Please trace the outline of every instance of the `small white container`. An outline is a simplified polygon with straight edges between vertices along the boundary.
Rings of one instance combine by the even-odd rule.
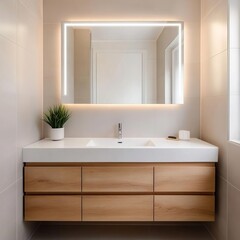
[[[50,131],[50,139],[54,141],[56,141],[64,139],[64,128],[51,128]]]
[[[179,140],[190,140],[190,131],[184,130],[180,130],[179,133]]]

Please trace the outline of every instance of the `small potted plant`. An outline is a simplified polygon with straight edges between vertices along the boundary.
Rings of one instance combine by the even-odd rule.
[[[70,115],[71,115],[69,111],[65,106],[60,104],[49,108],[47,112],[45,113],[44,114],[43,121],[47,123],[51,127],[50,132],[50,139],[53,140],[60,140],[64,138],[64,125],[70,117]]]

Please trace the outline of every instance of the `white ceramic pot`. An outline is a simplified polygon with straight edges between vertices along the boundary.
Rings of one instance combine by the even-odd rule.
[[[54,141],[61,140],[64,138],[64,128],[51,128],[50,131],[50,139]]]

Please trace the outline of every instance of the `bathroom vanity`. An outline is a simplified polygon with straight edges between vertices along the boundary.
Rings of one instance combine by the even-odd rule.
[[[105,221],[109,222],[132,221],[158,222],[163,221],[214,221],[215,209],[215,164],[218,158],[218,148],[198,139],[192,139],[188,141],[173,141],[164,139],[144,138],[134,139],[126,138],[120,143],[115,139],[107,139],[67,138],[62,141],[52,141],[45,139],[24,148],[23,150],[24,166],[24,221],[77,221],[92,222]]]

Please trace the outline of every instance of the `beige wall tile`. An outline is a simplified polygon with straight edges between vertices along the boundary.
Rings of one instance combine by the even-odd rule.
[[[35,15],[39,18],[42,18],[43,16],[43,5],[42,0],[19,0],[27,9],[31,11],[31,13]]]
[[[44,78],[51,78],[58,77],[60,81],[61,75],[61,23],[57,23],[59,24],[45,24],[44,27],[44,36],[43,40],[44,46],[44,50],[43,55],[44,59],[43,64],[44,62]],[[52,89],[49,91],[51,94]]]
[[[19,179],[16,184],[17,186],[17,190],[16,203],[17,203],[16,207],[16,211],[17,227],[16,226],[17,232],[17,240],[25,240],[29,239],[29,238],[37,227],[39,226],[39,223],[31,222],[24,222],[23,219],[23,179]]]
[[[203,19],[202,24],[202,56],[203,60],[209,59],[209,58],[214,56],[226,50],[227,50],[227,30],[228,8],[228,4],[227,0],[221,0],[219,4],[214,9],[207,17]]]
[[[61,91],[61,50],[60,52],[61,46],[61,23],[57,24],[50,24],[44,25],[44,36],[43,43],[44,41],[43,59],[43,63],[44,63],[43,67],[44,71],[43,72],[44,82],[43,86],[44,100],[44,106],[43,108],[45,112],[48,108],[48,107],[60,102],[61,96],[60,97]]]
[[[239,240],[240,232],[239,224],[240,220],[240,191],[235,188],[231,185],[229,185],[228,190],[228,240]]]
[[[228,53],[229,52],[225,51],[221,53],[216,55],[208,60],[206,60],[204,67],[204,76],[203,74],[204,81],[204,85],[203,92],[204,96],[208,97],[221,96],[225,95],[225,97],[228,93],[228,63],[227,65],[228,57]]]
[[[206,224],[207,227],[209,231],[213,233],[217,240],[227,240],[227,181],[220,177],[217,178],[216,187],[216,220],[214,223],[210,223]]]
[[[0,3],[0,23],[1,21],[0,28],[0,35],[1,35],[5,37],[14,42],[16,42],[16,36],[17,28],[16,30],[17,12],[17,0],[1,0]]]
[[[42,69],[37,55],[33,58],[33,55],[29,53],[24,49],[18,46],[17,53],[17,83],[18,89],[17,96],[18,100],[17,103],[17,107],[18,123],[17,121],[18,152],[17,165],[18,169],[17,174],[17,178],[22,178],[22,147],[23,147],[41,138],[41,131],[39,131],[42,127],[42,75],[39,71],[39,68]]]
[[[228,145],[229,151],[228,168],[228,181],[233,185],[240,190],[240,176],[239,172],[240,166],[240,145],[236,143],[231,143],[231,141]]]
[[[202,13],[201,11],[202,17],[202,18],[206,17],[211,11],[213,11],[217,4],[220,4],[218,3],[222,0],[201,0],[201,7]]]
[[[1,225],[0,238],[2,240],[15,240],[16,238],[16,183],[10,185],[4,192],[0,193],[0,214],[1,212],[0,219],[0,227]]]
[[[211,142],[219,147],[219,161],[217,165],[218,167],[218,173],[226,179],[227,179],[227,151],[228,129],[228,96],[220,96],[218,97],[206,97],[202,99],[201,123],[201,137],[205,140]]]
[[[228,136],[227,130],[228,126],[228,116],[227,118],[228,110],[228,105],[227,101],[228,97],[226,96],[218,96],[216,97],[205,97],[202,101],[202,113],[201,117],[202,123],[202,133],[205,137],[206,138],[210,137],[216,141],[222,141],[226,143]]]
[[[23,47],[26,51],[35,53],[39,48],[39,37],[41,37],[41,31],[42,30],[35,26],[37,26],[41,25],[42,19],[37,18],[37,16],[33,14],[32,13],[29,9],[19,2],[18,4],[18,8],[17,29],[17,42],[19,46]]]
[[[1,154],[0,169],[0,192],[8,186],[16,181],[16,124],[17,124],[16,115],[17,108],[16,103],[16,48],[15,44],[4,38],[0,36],[0,74],[1,92],[0,96],[1,108],[1,117],[0,136],[1,134],[0,143],[1,149],[4,149]]]
[[[200,86],[200,67],[200,63],[195,63],[190,60],[189,63],[185,63],[184,68],[184,97],[187,98],[199,97],[200,99],[200,90],[199,92]]]

